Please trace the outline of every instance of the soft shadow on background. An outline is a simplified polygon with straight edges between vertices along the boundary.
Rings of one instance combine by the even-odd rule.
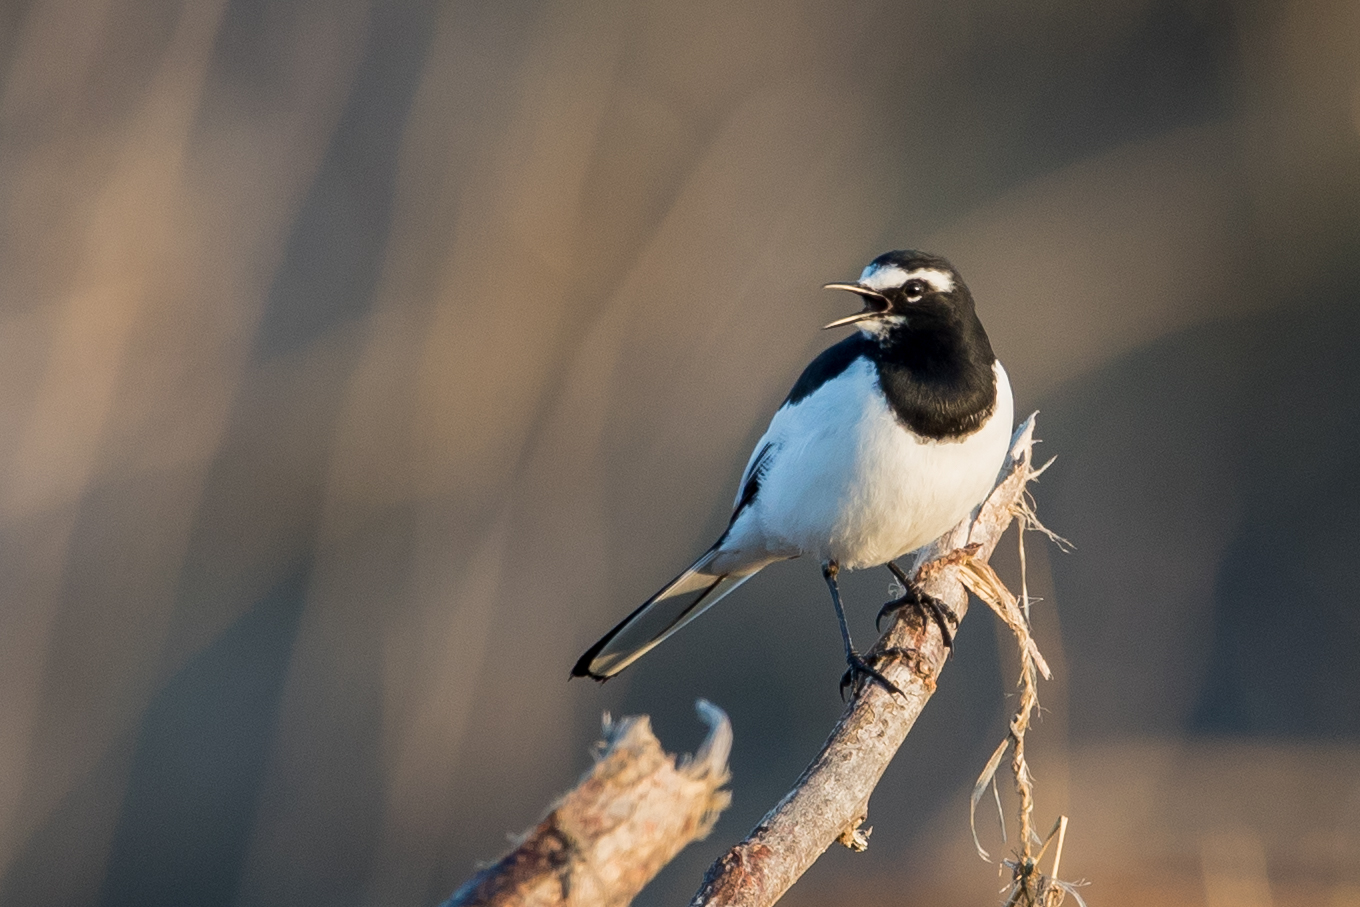
[[[606,687],[565,680],[578,652],[702,549],[722,525],[747,451],[845,300],[817,290],[891,247],[945,253],[963,272],[1016,389],[1018,412],[1039,408],[1043,453],[1059,457],[1037,490],[1040,515],[1078,547],[1069,555],[1029,540],[1037,638],[1059,676],[1042,690],[1047,713],[1030,737],[1041,825],[1072,815],[1063,874],[1091,879],[1091,904],[1360,904],[1360,6],[1349,0],[1250,2],[572,3],[34,2],[0,4],[0,905],[420,905],[437,903],[584,770],[601,712],[649,712],[669,749],[697,744],[693,699],[706,695],[734,717],[734,804],[708,840],[686,851],[638,901],[675,904],[788,787],[839,713],[840,640],[814,564],[776,566]],[[986,610],[974,608],[936,696],[872,801],[869,853],[829,852],[788,903],[994,903],[1002,881],[970,849],[965,796],[1006,722],[1010,651]],[[887,593],[887,573],[873,570],[847,584],[860,635]]]

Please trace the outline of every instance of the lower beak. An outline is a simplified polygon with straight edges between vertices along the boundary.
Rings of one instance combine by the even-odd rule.
[[[851,324],[883,315],[887,311],[889,306],[887,298],[877,291],[859,284],[841,283],[828,283],[822,288],[845,290],[861,296],[865,301],[865,308],[857,313],[833,321],[822,328],[828,329]]]

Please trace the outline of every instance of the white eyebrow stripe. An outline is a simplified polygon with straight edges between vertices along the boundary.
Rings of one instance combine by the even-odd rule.
[[[908,279],[921,279],[931,286],[936,292],[949,293],[955,289],[954,277],[948,272],[931,268],[921,268],[914,270],[907,275]]]
[[[933,268],[917,268],[908,272],[894,265],[871,266],[865,268],[859,281],[861,285],[880,292],[901,287],[910,279],[919,279],[929,284],[934,291],[942,293],[952,292],[955,287],[953,277],[949,272]]]
[[[860,278],[860,284],[873,290],[880,291],[897,288],[903,285],[908,278],[907,273],[901,268],[891,265],[880,266],[869,265],[863,271]]]

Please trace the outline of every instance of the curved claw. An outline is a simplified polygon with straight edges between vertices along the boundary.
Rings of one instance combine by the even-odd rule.
[[[892,600],[884,604],[876,615],[875,623],[876,631],[882,633],[881,620],[910,603],[904,601],[905,597]]]
[[[865,676],[878,682],[891,692],[906,698],[905,694],[900,688],[872,666],[856,652],[852,650],[846,656],[848,667],[840,682],[840,691],[843,701],[847,687],[853,687]]]
[[[939,628],[944,646],[952,651],[954,634],[950,624],[958,625],[958,617],[946,603],[924,591],[914,583],[909,583],[903,596],[884,604],[876,617],[876,628],[881,629],[881,620],[906,606],[918,609],[924,617],[929,616]]]

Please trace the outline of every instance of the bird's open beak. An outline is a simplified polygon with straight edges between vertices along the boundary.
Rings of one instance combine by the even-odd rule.
[[[836,320],[826,325],[822,329],[828,329],[851,324],[882,315],[888,311],[889,303],[887,299],[882,293],[859,284],[847,283],[828,283],[822,288],[845,290],[856,294],[864,298],[865,306],[860,312]]]

